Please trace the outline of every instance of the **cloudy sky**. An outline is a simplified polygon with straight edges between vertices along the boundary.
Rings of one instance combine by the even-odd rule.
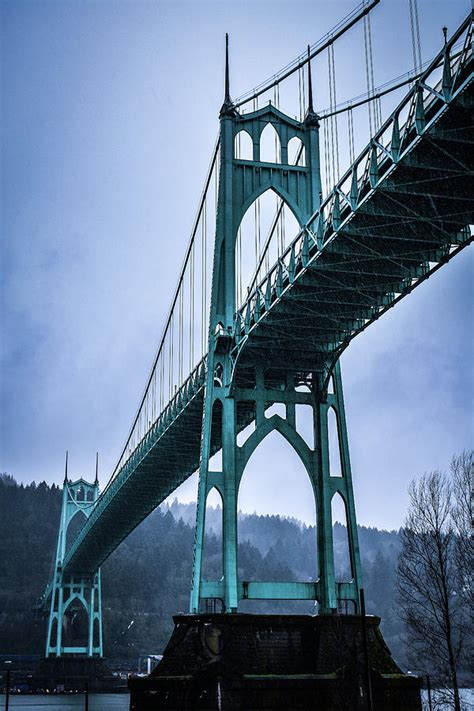
[[[2,20],[1,293],[2,331],[0,468],[22,481],[61,482],[65,449],[70,449],[70,474],[92,476],[96,449],[100,451],[102,480],[107,480],[121,449],[151,365],[182,259],[217,131],[223,88],[223,37],[230,32],[232,94],[238,95],[267,78],[323,35],[354,7],[354,2],[310,0],[174,2],[2,0]],[[469,247],[351,344],[342,361],[357,510],[360,523],[395,528],[404,521],[408,480],[428,469],[447,467],[453,454],[472,445],[473,380],[472,297],[473,247]],[[309,521],[312,509],[308,483],[292,452],[271,438],[255,455],[244,478],[240,506],[245,510],[294,515]],[[407,0],[383,0],[372,14],[376,85],[413,68]],[[470,10],[470,0],[419,0],[423,61],[431,58],[440,47],[442,25],[453,31]],[[361,31],[336,51],[338,99],[349,98],[363,90],[363,74],[355,69],[361,53]],[[316,108],[326,108],[324,91],[315,68]],[[178,494],[191,501],[197,489],[194,477]]]

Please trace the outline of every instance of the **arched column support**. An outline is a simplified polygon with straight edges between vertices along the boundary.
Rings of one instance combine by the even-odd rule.
[[[262,420],[250,437],[245,442],[242,447],[238,448],[238,464],[237,468],[238,488],[246,466],[253,453],[264,439],[273,431],[279,432],[292,447],[298,455],[304,466],[310,479],[315,494],[316,496],[315,483],[313,476],[312,452],[306,443],[293,426],[279,415],[272,415],[272,417]]]

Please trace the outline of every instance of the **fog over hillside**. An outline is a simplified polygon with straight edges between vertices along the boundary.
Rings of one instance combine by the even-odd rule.
[[[173,614],[188,611],[193,549],[195,504],[183,504],[175,500],[156,509],[121,545],[102,566],[102,580],[105,651],[106,657],[135,660],[140,653],[161,652],[171,633]],[[36,604],[50,578],[53,565],[61,503],[61,488],[42,484],[18,485],[12,476],[0,475],[0,538],[3,544],[0,571],[0,652],[43,654],[48,606],[36,610]],[[317,568],[315,529],[296,520],[274,516],[263,516],[256,514],[239,514],[239,578],[246,580],[315,580]],[[398,532],[359,527],[359,534],[368,612],[380,614],[386,640],[398,660],[404,662],[403,627],[397,615],[395,595],[395,572],[400,542]],[[219,507],[209,507],[207,517],[204,574],[208,579],[220,578],[220,527],[221,511]],[[310,602],[268,602],[246,601],[245,609],[249,611],[314,613],[314,604]],[[334,526],[334,542],[337,579],[348,579],[347,535],[345,527],[337,522]]]

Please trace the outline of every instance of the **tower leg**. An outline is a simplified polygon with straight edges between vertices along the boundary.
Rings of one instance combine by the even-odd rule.
[[[359,608],[359,595],[362,584],[362,578],[352,479],[340,364],[338,361],[334,367],[332,376],[333,392],[326,394],[323,389],[321,375],[318,382],[317,405],[315,414],[318,436],[318,477],[319,485],[318,510],[318,550],[320,562],[321,600],[320,609],[324,614],[336,610],[338,600],[351,600],[357,612]],[[339,586],[335,581],[333,543],[333,526],[331,501],[337,492],[341,495],[345,508],[351,572],[351,580]],[[332,407],[336,415],[338,447],[342,476],[337,476],[330,469],[328,413]]]
[[[239,599],[312,599],[318,601],[320,614],[336,613],[339,601],[351,601],[357,611],[359,604],[359,591],[362,584],[357,530],[340,368],[336,363],[333,377],[334,389],[328,395],[324,388],[322,374],[313,374],[309,392],[297,392],[294,385],[298,378],[294,373],[282,374],[280,383],[274,385],[265,381],[265,374],[261,368],[255,368],[255,387],[225,389],[215,380],[214,371],[208,373],[206,401],[203,428],[191,605],[191,612],[198,614],[202,598],[222,598],[225,612],[236,612]],[[265,436],[275,429],[291,444],[300,457],[308,473],[316,499],[319,578],[318,582],[284,583],[259,582],[251,584],[238,580],[237,569],[238,540],[237,532],[238,492],[242,475],[251,455]],[[205,540],[205,521],[206,499],[210,489],[215,486],[220,491],[223,504],[223,578],[219,581],[202,581],[202,559]],[[336,493],[340,494],[345,504],[351,571],[348,581],[336,583],[334,566],[332,500]],[[314,451],[303,439],[296,430],[295,408],[298,403],[312,406],[315,441]],[[330,471],[328,414],[331,407],[336,413],[342,477]],[[255,419],[255,431],[241,447],[237,445],[237,434],[249,421],[239,419],[239,404],[248,406],[250,396]],[[222,472],[209,472],[209,457],[220,444],[222,448]],[[266,418],[265,410],[270,403],[282,403],[285,407],[285,416],[278,414]],[[222,364],[225,375],[227,364],[223,355],[209,358],[209,368]]]
[[[91,657],[98,656],[103,656],[100,577],[100,570],[90,577],[80,578],[58,574],[53,587],[46,645],[46,657],[54,656],[59,657],[71,654]],[[87,636],[82,641],[81,646],[68,646],[63,633],[63,628],[68,609],[75,601],[83,607],[87,615]]]
[[[321,613],[325,614],[337,609],[335,589],[334,559],[333,544],[333,528],[331,502],[332,501],[329,459],[328,412],[327,402],[322,399],[322,376],[318,375],[314,416],[316,427],[315,443],[316,447],[316,476],[318,493],[316,503],[317,513],[318,547],[320,591],[319,609]]]
[[[237,519],[237,507],[238,487],[236,465],[237,431],[236,424],[236,403],[234,397],[225,397],[223,403],[222,441],[223,447],[223,480],[224,486],[223,509],[223,562],[224,584],[224,607],[226,612],[236,612],[238,607],[238,594],[237,555],[238,542]],[[228,359],[224,368],[224,382],[229,382],[231,377],[230,366],[230,359]]]
[[[352,575],[357,591],[356,611],[359,611],[360,603],[360,590],[362,586],[362,576],[358,536],[350,459],[343,393],[340,363],[338,361],[335,366],[333,374],[335,402],[337,415],[341,462],[346,510],[346,517]]]

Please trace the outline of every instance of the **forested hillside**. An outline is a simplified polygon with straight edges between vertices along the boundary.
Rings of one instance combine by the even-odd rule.
[[[184,505],[176,502],[158,509],[143,522],[106,561],[102,569],[104,635],[106,657],[136,660],[141,653],[160,653],[171,632],[173,614],[187,611],[189,598],[192,563],[194,504]],[[0,538],[2,545],[0,560],[0,653],[43,653],[47,609],[37,609],[36,604],[51,576],[55,551],[61,500],[61,488],[44,484],[18,485],[11,476],[0,475]],[[254,514],[239,516],[239,574],[241,579],[288,580],[314,579],[316,573],[315,530],[295,520]],[[395,573],[400,541],[398,533],[360,527],[359,534],[368,612],[380,615],[386,640],[396,658],[404,663],[403,629],[396,610]],[[209,510],[204,568],[208,579],[220,577],[219,559],[220,541],[220,512],[218,508]],[[313,612],[312,603],[248,603],[248,611]],[[336,522],[334,529],[337,575],[344,575],[347,564],[345,527]]]

